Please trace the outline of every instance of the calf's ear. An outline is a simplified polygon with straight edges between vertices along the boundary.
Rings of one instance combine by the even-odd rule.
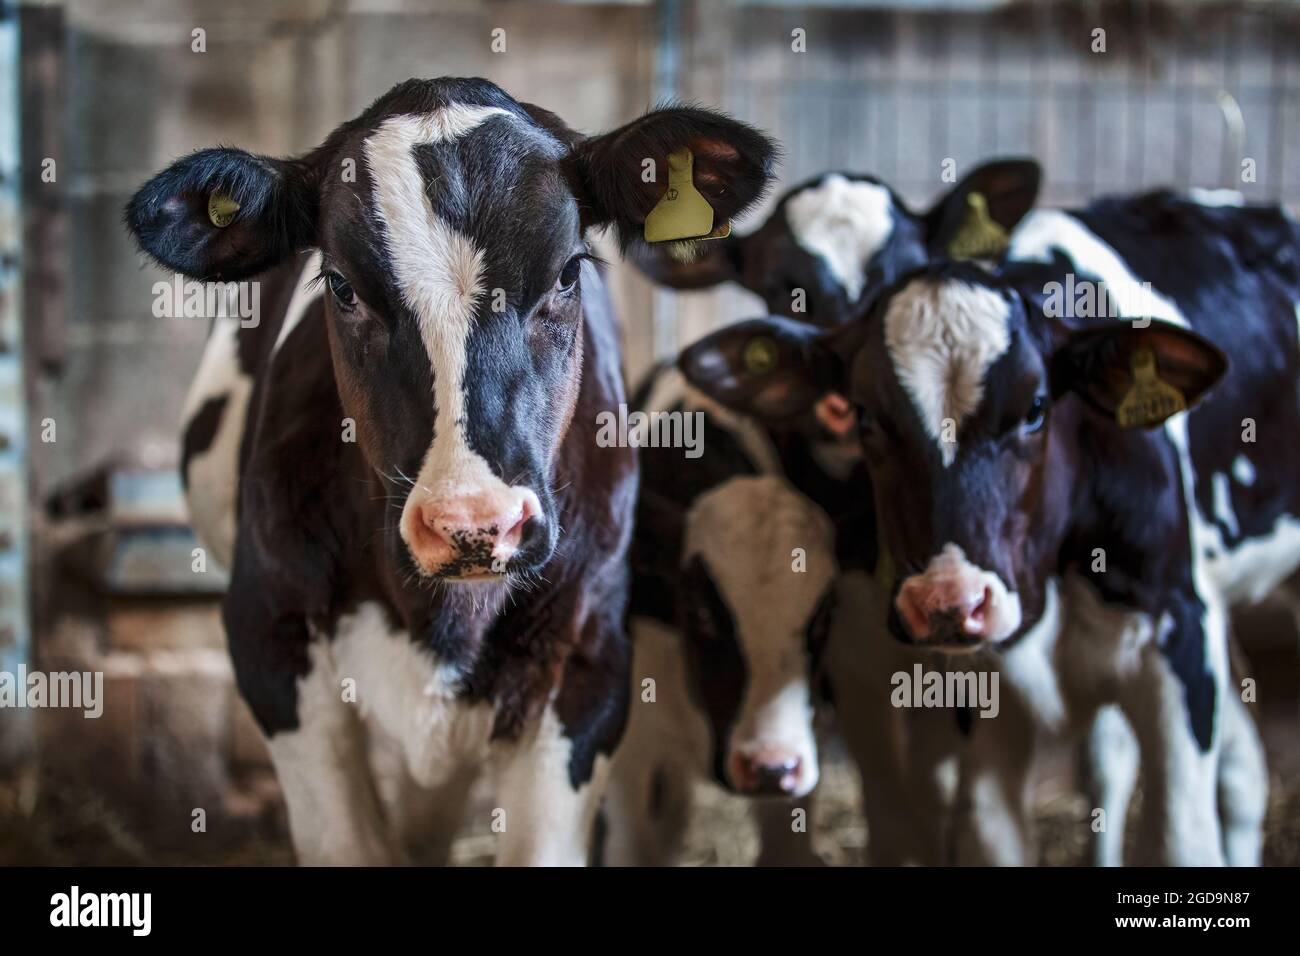
[[[1228,362],[1223,353],[1205,338],[1185,328],[1150,319],[1145,327],[1124,321],[1074,332],[1053,354],[1050,363],[1050,381],[1054,397],[1073,390],[1095,410],[1125,427],[1156,427],[1181,410],[1192,407],[1227,372]]]
[[[972,213],[971,194],[981,195],[988,219],[1008,235],[1035,204],[1041,181],[1041,167],[1034,160],[1026,158],[1010,158],[989,161],[975,168],[938,201],[925,216],[927,239],[932,252],[939,255],[948,255],[951,241],[969,223]]]
[[[315,242],[319,189],[311,167],[298,161],[273,159],[230,148],[215,148],[199,151],[177,161],[142,186],[125,208],[125,222],[142,250],[164,267],[196,279],[232,281],[256,275]]]
[[[651,112],[616,130],[576,142],[567,159],[570,180],[579,201],[583,227],[613,223],[623,249],[640,237],[646,218],[668,189],[669,155],[685,148],[691,150],[693,185],[713,209],[715,228],[743,213],[762,197],[771,184],[778,150],[773,140],[751,126],[714,111],[696,107],[669,107]]]
[[[808,324],[777,317],[741,321],[708,335],[683,351],[677,364],[690,383],[721,404],[737,412],[777,423],[813,412],[827,393],[841,391],[843,361],[824,342],[822,331]]]

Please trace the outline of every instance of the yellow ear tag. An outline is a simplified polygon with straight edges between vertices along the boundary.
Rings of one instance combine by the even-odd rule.
[[[240,204],[234,201],[233,198],[223,193],[214,191],[209,195],[208,206],[208,215],[213,225],[219,228],[223,228],[229,225],[233,221],[235,214],[240,208]]]
[[[948,253],[952,259],[998,259],[1009,245],[1009,236],[1004,228],[990,218],[986,199],[980,192],[970,192],[967,197],[968,208],[966,217],[949,242]]]
[[[1173,415],[1186,409],[1185,397],[1178,389],[1160,379],[1154,354],[1149,348],[1135,349],[1130,358],[1133,382],[1129,391],[1117,408],[1115,415],[1117,423],[1123,427],[1150,427],[1160,424]]]
[[[688,239],[722,238],[714,235],[714,211],[707,201],[696,189],[693,182],[693,156],[689,149],[683,148],[668,155],[668,188],[645,219],[644,235],[646,242],[661,242]],[[730,224],[725,223],[726,234],[730,232]]]
[[[767,374],[777,366],[777,350],[776,343],[768,336],[761,335],[751,338],[746,344],[742,353],[742,361],[745,369],[749,374],[760,375]]]

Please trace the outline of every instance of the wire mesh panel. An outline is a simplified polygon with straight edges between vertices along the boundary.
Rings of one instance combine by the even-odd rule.
[[[741,2],[695,4],[682,62],[684,90],[706,99],[717,96],[728,109],[773,133],[784,145],[783,187],[833,168],[879,175],[914,205],[928,204],[945,186],[945,168],[960,176],[984,158],[1010,154],[1033,155],[1045,168],[1042,203],[1069,205],[1103,194],[1166,186],[1236,189],[1248,200],[1300,204],[1300,174],[1291,168],[1300,154],[1300,7],[1288,3],[1040,2],[951,9],[959,4],[893,4],[887,9],[853,5],[824,9]],[[679,341],[688,341],[713,324],[754,312],[756,300],[730,290],[682,311]]]

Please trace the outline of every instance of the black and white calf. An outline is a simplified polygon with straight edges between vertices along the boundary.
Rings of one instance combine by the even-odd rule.
[[[792,810],[803,805],[819,779],[817,713],[825,701],[820,673],[838,570],[836,526],[826,512],[792,484],[788,471],[818,467],[810,455],[822,442],[774,432],[731,413],[687,386],[675,367],[661,365],[638,391],[637,408],[663,416],[699,415],[703,455],[688,459],[679,447],[642,448],[636,531],[632,547],[633,580],[629,619],[634,646],[632,711],[625,741],[614,761],[609,797],[607,861],[614,865],[672,863],[677,859],[692,807],[692,788],[709,779],[733,793],[764,798],[754,803],[763,837],[759,863],[812,862],[808,830],[792,831]]]
[[[1096,204],[1078,212],[1035,211],[1014,232],[1008,263],[995,272],[970,264],[937,263],[902,281],[861,321],[830,335],[775,319],[743,323],[694,346],[683,360],[689,377],[726,405],[787,415],[825,389],[843,391],[856,410],[883,549],[892,567],[890,629],[905,641],[950,653],[974,653],[1001,670],[1008,689],[996,727],[976,725],[963,755],[960,831],[968,840],[962,859],[1027,862],[1027,779],[1036,733],[1084,729],[1104,705],[1117,704],[1135,731],[1146,782],[1138,852],[1143,862],[1257,863],[1266,779],[1256,732],[1228,672],[1226,608],[1269,591],[1300,562],[1300,461],[1289,439],[1300,425],[1296,308],[1300,298],[1297,226],[1276,209],[1218,206],[1160,193]],[[1146,321],[1045,315],[1047,291],[1071,278],[1102,282],[1118,303],[1142,302]],[[1121,428],[1115,414],[1126,399],[1150,397],[1151,374],[1181,392],[1190,406],[1220,380],[1190,415],[1173,414],[1159,430]],[[756,336],[784,342],[782,364],[758,374],[732,362]]]
[[[144,186],[127,209],[127,222],[143,249],[163,266],[196,278],[263,282],[261,325],[236,331],[218,322],[200,370],[186,428],[184,465],[198,533],[232,568],[224,616],[239,686],[268,738],[300,862],[390,863],[416,842],[443,859],[473,778],[488,770],[497,784],[500,863],[583,863],[608,761],[624,729],[630,677],[624,615],[636,476],[633,450],[597,446],[597,415],[623,400],[616,327],[583,237],[588,226],[612,224],[627,245],[666,187],[642,181],[643,161],[691,148],[697,186],[722,216],[733,216],[762,194],[774,151],[762,134],[706,109],[657,110],[609,134],[589,138],[483,80],[441,79],[401,83],[306,156],[283,160],[212,148],[181,160]]]

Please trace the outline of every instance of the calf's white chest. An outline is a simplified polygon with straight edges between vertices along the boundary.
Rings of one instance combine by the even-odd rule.
[[[372,733],[383,734],[404,756],[408,772],[420,784],[431,787],[448,781],[460,768],[487,760],[494,715],[489,702],[470,703],[456,697],[455,688],[460,675],[453,667],[438,663],[432,654],[413,643],[405,631],[391,629],[383,612],[377,604],[367,603],[339,619],[331,650],[341,695],[349,691]]]

